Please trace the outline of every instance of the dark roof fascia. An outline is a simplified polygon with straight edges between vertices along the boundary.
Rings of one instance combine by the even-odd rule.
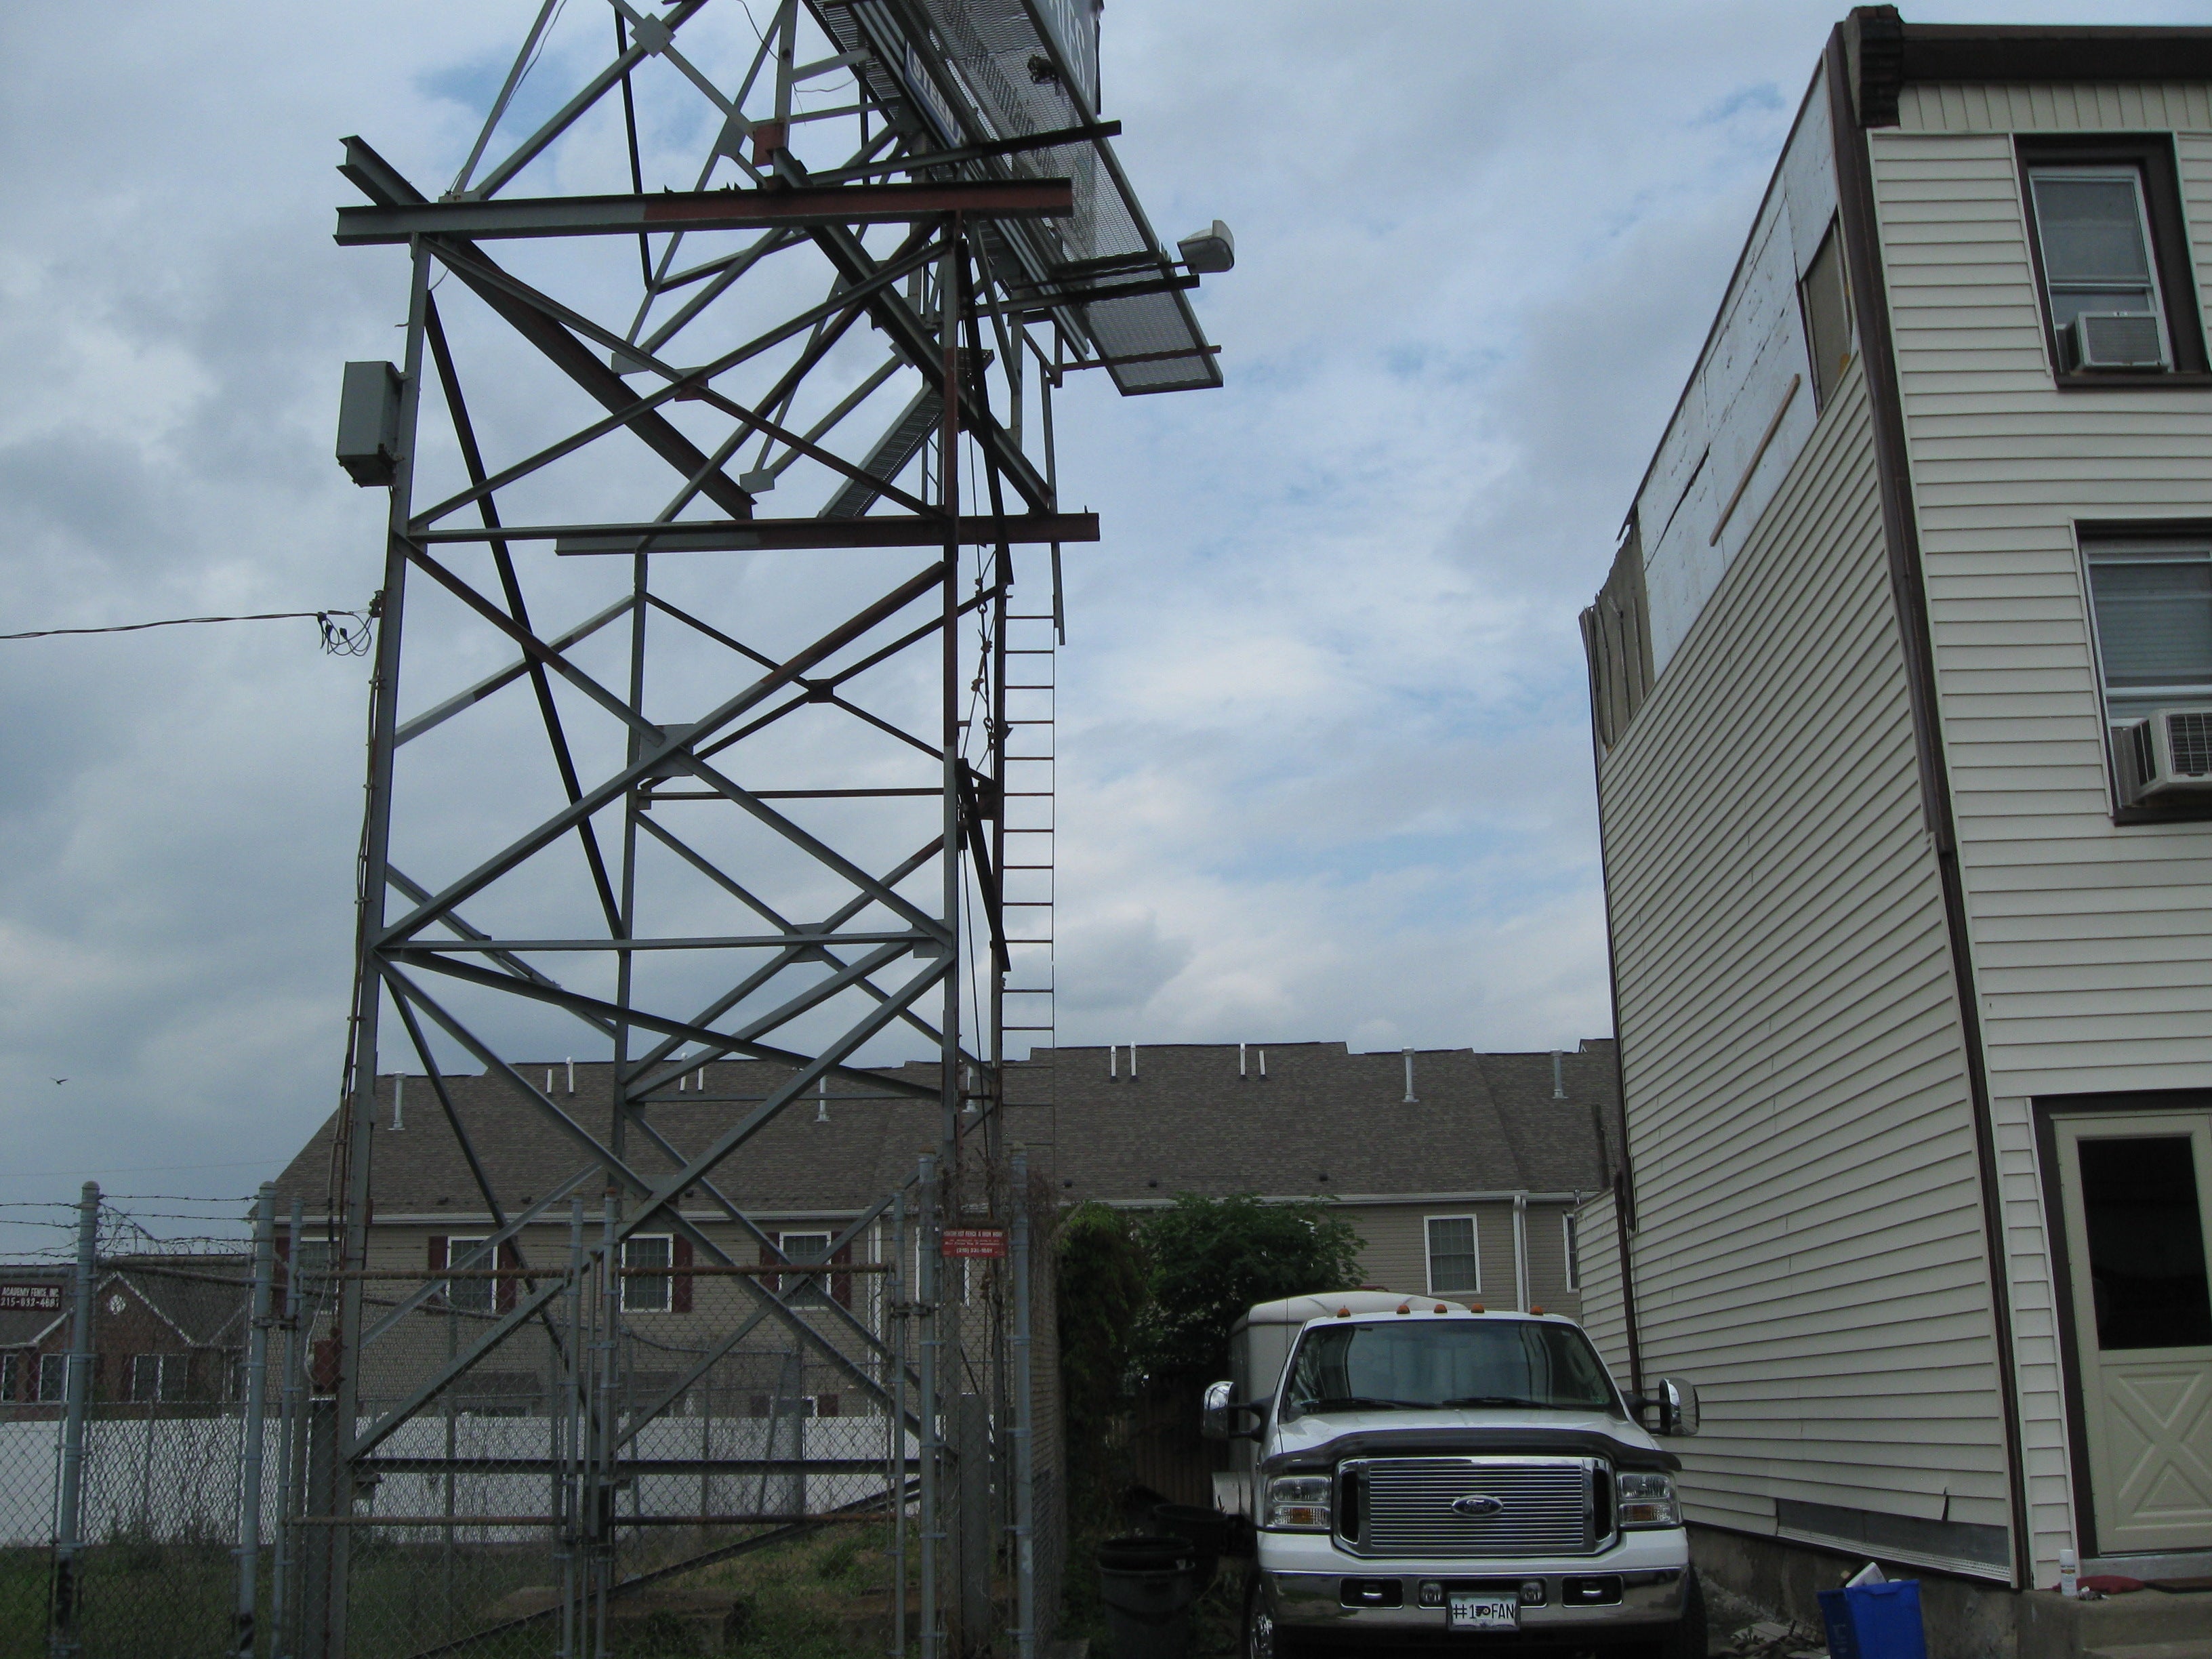
[[[2212,79],[2212,28],[2185,26],[2031,26],[1905,23],[1903,31],[1903,79],[1906,82],[1976,82],[2142,80],[2163,82]]]
[[[1333,1207],[1476,1203],[1508,1204],[1518,1200],[1528,1202],[1576,1206],[1595,1195],[1599,1189],[1545,1191],[1514,1188],[1464,1192],[1424,1192],[1370,1194],[1310,1193],[1301,1194],[1261,1194],[1250,1195],[1265,1204],[1323,1203]],[[1109,1209],[1137,1211],[1172,1208],[1176,1201],[1174,1196],[1136,1198],[1099,1198],[1076,1201],[1095,1203]]]

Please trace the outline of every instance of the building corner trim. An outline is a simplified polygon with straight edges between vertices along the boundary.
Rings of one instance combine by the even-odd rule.
[[[1946,763],[1942,743],[1930,624],[1873,190],[1870,140],[1853,101],[1846,26],[1838,25],[1831,35],[1825,58],[1837,174],[1838,211],[1869,403],[1886,550],[1907,682],[1924,816],[1938,871],[1967,1073],[2007,1464],[2014,1587],[2025,1589],[2034,1583],[2017,1370],[1991,1102]]]

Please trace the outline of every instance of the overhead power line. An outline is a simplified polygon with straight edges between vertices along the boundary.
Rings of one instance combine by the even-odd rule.
[[[0,634],[0,641],[16,641],[67,635],[117,634],[174,626],[271,620],[314,619],[319,625],[326,654],[356,656],[365,654],[370,640],[372,611],[367,613],[349,611],[326,611],[191,617],[100,627],[61,628]]]

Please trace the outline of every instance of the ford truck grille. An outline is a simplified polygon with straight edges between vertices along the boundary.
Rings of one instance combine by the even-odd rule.
[[[1589,1553],[1613,1530],[1609,1481],[1597,1460],[1578,1457],[1495,1458],[1437,1456],[1351,1460],[1341,1466],[1340,1514],[1346,1528],[1343,1543],[1359,1554],[1425,1558],[1513,1558]]]

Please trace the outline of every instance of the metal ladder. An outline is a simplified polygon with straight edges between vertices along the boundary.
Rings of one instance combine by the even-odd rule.
[[[1053,614],[1009,611],[1005,617],[1007,733],[1005,738],[1003,908],[1011,965],[1006,984],[1004,1030],[1010,1058],[1024,1037],[1032,1049],[1054,1046],[1055,1012],[1053,913],[1056,816],[1056,627]]]

